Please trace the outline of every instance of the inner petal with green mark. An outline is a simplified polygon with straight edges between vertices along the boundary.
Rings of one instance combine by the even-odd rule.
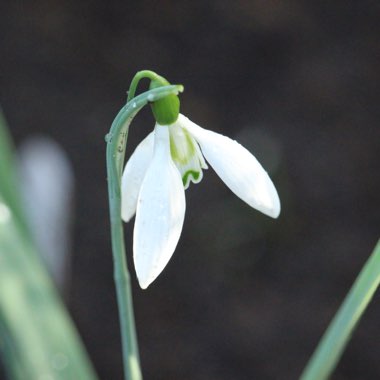
[[[198,145],[194,138],[184,129],[177,123],[175,123],[169,126],[170,146],[171,155],[174,162],[181,174],[184,188],[187,189],[191,181],[194,183],[199,183],[203,177],[202,169],[207,169],[208,167],[205,161]]]

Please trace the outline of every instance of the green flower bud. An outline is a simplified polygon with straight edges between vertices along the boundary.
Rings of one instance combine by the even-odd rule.
[[[179,97],[173,94],[166,97],[162,99],[156,101],[152,101],[151,105],[152,111],[156,120],[158,124],[163,125],[168,125],[173,124],[177,120],[179,113],[180,104]],[[158,75],[156,79],[152,79],[150,85],[149,90],[159,87],[170,85],[170,83],[164,78]]]

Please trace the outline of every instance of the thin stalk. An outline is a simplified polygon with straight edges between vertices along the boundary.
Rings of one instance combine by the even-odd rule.
[[[114,266],[114,278],[116,289],[122,341],[124,373],[126,380],[138,380],[142,379],[135,326],[130,278],[126,261],[123,228],[121,218],[121,178],[129,127],[131,122],[140,109],[150,102],[158,100],[172,94],[178,94],[178,92],[183,91],[183,87],[178,85],[171,85],[158,88],[148,91],[130,100],[120,111],[113,122],[109,133],[106,137],[107,145],[107,172],[109,199],[111,233],[112,247]]]
[[[378,287],[380,282],[380,239],[373,252],[361,271],[337,313],[330,324],[301,376],[300,380],[323,380],[329,378],[336,366],[356,326]]]
[[[137,72],[132,81],[130,85],[130,87],[128,93],[127,104],[135,95],[135,94],[138,84],[141,79],[147,78],[151,80],[156,80],[160,78],[160,76],[154,72],[149,70],[144,70]]]

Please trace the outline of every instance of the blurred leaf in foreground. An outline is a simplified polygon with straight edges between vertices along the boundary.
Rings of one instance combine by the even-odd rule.
[[[35,249],[28,232],[23,217],[18,194],[12,150],[8,133],[5,127],[4,119],[0,114],[0,348],[5,368],[11,380],[36,379],[67,380],[77,379],[90,380],[97,378],[79,337]]]

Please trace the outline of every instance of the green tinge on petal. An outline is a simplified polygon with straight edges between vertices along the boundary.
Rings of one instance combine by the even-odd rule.
[[[170,142],[170,151],[172,159],[181,174],[183,183],[185,189],[189,187],[190,182],[199,183],[203,177],[202,169],[208,169],[198,144],[188,131],[181,127],[178,123],[169,126]]]
[[[180,164],[184,164],[188,163],[189,159],[196,153],[194,145],[196,142],[192,138],[187,131],[179,127],[171,127],[170,140],[170,148],[172,159]]]
[[[190,180],[195,183],[198,183],[201,174],[202,173],[191,170],[188,170],[182,177],[182,182],[183,180],[184,187],[188,187]]]

